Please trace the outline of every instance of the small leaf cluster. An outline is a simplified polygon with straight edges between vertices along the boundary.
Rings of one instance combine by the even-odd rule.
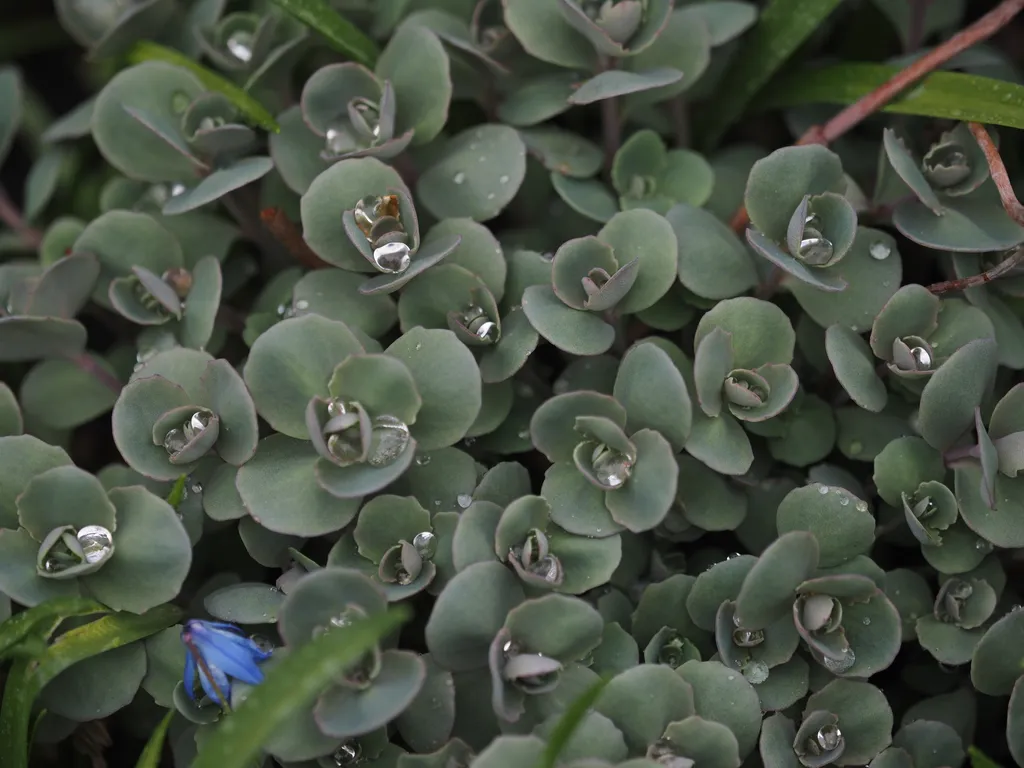
[[[6,691],[39,679],[35,740],[82,742],[91,721],[122,718],[134,733],[167,732],[175,768],[205,764],[281,685],[239,680],[227,658],[205,658],[189,644],[189,620],[224,622],[268,678],[295,668],[322,636],[403,607],[413,619],[364,645],[276,712],[275,727],[249,744],[263,768],[819,768],[955,768],[976,748],[1024,766],[1024,380],[1024,281],[1014,265],[974,278],[1024,251],[1024,228],[1004,201],[1007,183],[969,123],[913,113],[877,116],[830,147],[795,140],[837,110],[804,104],[777,111],[790,136],[702,143],[701,121],[721,122],[719,90],[791,3],[732,0],[503,0],[210,2],[206,0],[56,0],[60,26],[106,73],[76,107],[38,132],[28,78],[15,66],[0,67],[0,156],[27,160],[23,195],[0,193],[0,620],[0,659],[14,658]],[[149,627],[75,658],[50,677],[30,678],[28,633],[50,655],[91,631],[84,617],[105,611],[114,625]],[[847,18],[891,26],[908,46],[920,2],[876,0],[829,19],[805,55],[828,58]],[[956,64],[1019,96],[1009,56],[994,46]],[[966,4],[937,2],[920,24],[927,35],[959,29]],[[230,683],[223,696],[194,695],[209,663]],[[16,736],[7,693],[0,711],[0,756]],[[1018,137],[1005,129],[994,140],[1014,172]]]

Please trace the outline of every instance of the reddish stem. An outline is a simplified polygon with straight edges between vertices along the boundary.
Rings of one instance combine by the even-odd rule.
[[[997,188],[1004,208],[1009,216],[1019,225],[1024,227],[1024,206],[1019,201],[1014,191],[998,149],[985,127],[979,123],[968,123],[968,127],[984,153],[993,180]],[[967,289],[985,284],[1008,274],[1024,260],[1024,248],[1017,248],[1011,255],[985,272],[963,278],[940,282],[929,286],[929,290],[936,294]]]
[[[813,126],[797,141],[795,145],[820,144],[827,145],[846,133],[887,104],[908,87],[968,48],[992,36],[1003,27],[1024,8],[1024,0],[1005,0],[994,9],[940,45],[916,60],[885,83],[838,113],[823,126]],[[746,209],[741,206],[730,222],[736,232],[742,231],[750,221]]]
[[[94,378],[109,389],[116,394],[120,394],[123,386],[119,379],[97,363],[95,360],[84,353],[68,357],[68,360],[81,370]]]
[[[26,245],[34,249],[38,249],[42,242],[42,232],[28,225],[24,219],[21,212],[9,197],[4,189],[0,186],[0,220],[16,233]]]
[[[288,251],[300,264],[311,269],[318,269],[331,266],[316,255],[303,238],[299,229],[280,208],[273,207],[263,209],[259,215],[264,226]]]

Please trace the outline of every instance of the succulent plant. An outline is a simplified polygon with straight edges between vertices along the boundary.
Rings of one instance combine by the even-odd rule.
[[[1024,623],[1020,565],[1024,542],[1024,211],[1016,194],[1024,93],[1014,59],[1021,1],[731,0],[344,0],[56,0],[53,8],[10,12],[0,28],[0,492],[0,763],[5,768],[75,764],[237,768],[938,768],[1024,765]]]

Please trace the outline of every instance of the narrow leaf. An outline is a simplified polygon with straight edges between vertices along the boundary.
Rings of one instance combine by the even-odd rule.
[[[0,623],[0,659],[10,652],[14,646],[22,642],[31,635],[37,635],[40,639],[47,640],[61,620],[69,617],[103,613],[108,613],[109,609],[95,601],[79,597],[53,599],[19,613]]]
[[[742,43],[742,55],[736,56],[716,91],[717,98],[708,104],[708,119],[702,130],[705,146],[715,145],[724,132],[741,114],[753,96],[790,57],[839,4],[842,0],[772,0],[762,13],[758,22]]]
[[[162,61],[179,66],[188,70],[200,80],[204,86],[225,96],[247,117],[256,124],[269,131],[280,134],[280,127],[272,115],[264,106],[245,91],[226,79],[199,64],[194,60],[176,50],[148,41],[138,41],[127,55],[132,64],[150,60]]]
[[[135,768],[159,768],[164,744],[169,726],[176,712],[172,708],[167,713],[152,733],[137,763]]]
[[[362,64],[372,67],[375,63],[379,53],[376,45],[354,25],[335,11],[326,0],[272,0],[275,4],[293,15],[302,22],[325,37],[335,49]]]
[[[204,743],[191,768],[247,768],[276,729],[298,711],[308,707],[346,669],[406,620],[409,614],[408,608],[398,607],[387,613],[356,622],[350,626],[324,633],[285,658],[268,672],[263,682],[253,688],[243,703],[220,724]]]
[[[985,755],[981,750],[974,746],[968,747],[968,752],[971,762],[971,768],[1001,768],[1001,766],[990,758]]]
[[[31,667],[31,662],[27,660],[19,660],[12,665],[6,677],[0,714],[0,755],[4,756],[4,768],[27,768],[29,736],[33,701],[41,688],[34,682]]]
[[[883,107],[881,111],[982,123],[1024,129],[1024,86],[1002,80],[954,72],[935,72],[925,78],[898,99]],[[889,80],[901,70],[897,67],[887,65],[850,63],[831,66],[816,70],[803,70],[779,79],[768,88],[757,101],[757,106],[767,108],[786,107],[812,103],[845,105],[853,103]]]
[[[188,476],[184,474],[179,476],[166,499],[167,503],[171,505],[176,511],[185,497],[185,484]]]
[[[549,737],[545,752],[539,768],[554,768],[556,761],[587,713],[592,707],[610,680],[605,678],[594,684],[576,699],[565,711]]]

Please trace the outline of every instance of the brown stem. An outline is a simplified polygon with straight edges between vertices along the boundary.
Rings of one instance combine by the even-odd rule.
[[[84,353],[68,357],[68,360],[78,368],[92,377],[116,394],[120,394],[123,386],[119,379],[97,363],[95,360]]]
[[[926,54],[917,59],[882,85],[838,113],[823,126],[813,126],[797,141],[795,145],[820,144],[827,145],[846,133],[887,104],[908,87],[968,48],[992,36],[1003,27],[1024,8],[1024,0],[1004,0],[997,7]],[[742,231],[750,221],[746,210],[742,205],[731,220],[732,228],[738,232]]]
[[[985,127],[979,123],[968,123],[969,129],[984,153],[993,180],[997,188],[1004,208],[1009,216],[1019,225],[1024,227],[1024,206],[1019,201],[1014,191],[998,149]],[[1014,270],[1024,259],[1024,248],[1017,248],[1003,261],[982,273],[962,278],[937,283],[929,286],[930,292],[938,294],[979,286],[1004,276]]]
[[[615,156],[621,144],[621,126],[618,99],[614,97],[605,99],[600,102],[600,109],[605,160],[605,170],[610,173]],[[603,69],[607,71],[616,67],[614,59],[606,59]]]
[[[259,213],[264,226],[288,251],[300,264],[311,269],[318,269],[331,266],[316,255],[303,238],[301,233],[296,224],[289,219],[282,209],[274,207],[264,209]]]
[[[42,241],[42,232],[28,225],[24,219],[21,212],[9,197],[4,188],[0,185],[0,220],[16,233],[26,245],[34,249],[38,249]]]

